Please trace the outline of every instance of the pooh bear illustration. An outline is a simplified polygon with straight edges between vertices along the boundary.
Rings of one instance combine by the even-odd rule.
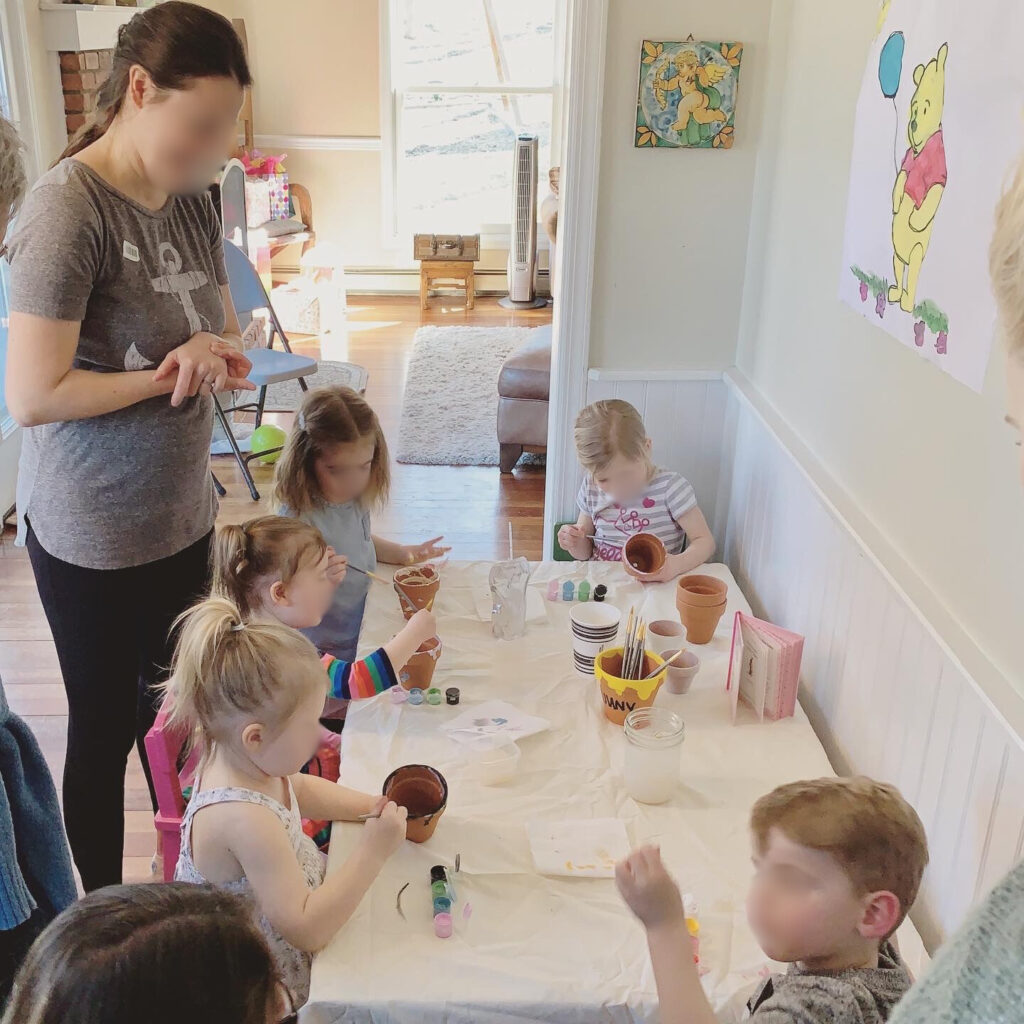
[[[899,303],[903,310],[912,313],[915,308],[919,277],[929,246],[936,216],[947,182],[947,168],[944,148],[942,124],[945,90],[945,69],[949,46],[944,43],[933,60],[916,68],[913,76],[916,90],[911,100],[908,126],[909,146],[898,174],[892,194],[893,224],[892,228],[894,284],[888,291],[888,302]]]

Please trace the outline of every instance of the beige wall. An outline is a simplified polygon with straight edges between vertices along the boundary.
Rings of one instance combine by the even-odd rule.
[[[295,0],[286,6],[259,0],[204,0],[205,5],[229,17],[244,19],[254,80],[253,97],[256,135],[327,136],[378,138],[380,130],[379,88],[379,0]],[[407,254],[388,251],[381,246],[381,187],[380,152],[372,151],[295,150],[286,163],[290,176],[310,188],[319,237],[340,244],[349,266],[387,266],[409,261]],[[281,260],[294,262],[294,253],[284,253]]]
[[[229,17],[244,19],[249,43],[257,132],[266,134],[376,136],[379,131],[379,95],[378,0],[294,0],[286,5],[257,0],[205,0],[205,5]]]
[[[739,358],[740,366],[891,547],[894,562],[902,559],[922,581],[920,598],[943,606],[985,657],[1024,693],[1024,652],[1017,635],[1024,598],[1024,512],[1011,435],[1003,423],[1002,358],[994,353],[984,394],[979,396],[947,377],[837,301],[855,103],[867,50],[875,28],[877,4],[824,4],[817,0],[775,0],[770,40],[769,97],[763,129],[764,147],[758,170]]]
[[[747,242],[756,159],[771,0],[725,0],[709,5],[690,0],[610,0],[603,109],[597,251],[595,261],[590,366],[606,368],[722,368],[733,364],[744,281]],[[680,39],[691,33],[700,38],[739,40],[745,44],[740,80],[735,147],[730,152],[633,148],[640,48],[643,39]]]

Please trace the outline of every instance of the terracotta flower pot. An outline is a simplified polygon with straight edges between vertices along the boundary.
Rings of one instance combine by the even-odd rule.
[[[696,605],[690,604],[680,600],[677,595],[677,607],[681,622],[685,627],[688,642],[700,645],[710,642],[726,609],[727,601],[722,601],[718,606]]]
[[[677,606],[682,602],[697,606],[716,606],[727,600],[728,585],[712,576],[695,574],[681,577],[678,583],[676,596]]]
[[[636,577],[647,575],[659,571],[664,565],[667,558],[667,552],[664,545],[658,537],[648,533],[640,533],[632,536],[627,540],[622,550],[622,560],[627,573]]]
[[[595,675],[600,686],[605,717],[610,721],[621,726],[629,712],[639,708],[651,706],[665,677],[664,671],[650,680],[625,680],[620,677],[622,666],[623,649],[621,646],[604,651],[595,659]],[[663,662],[662,658],[650,651],[645,651],[642,675],[646,675]]]
[[[394,588],[398,596],[406,620],[410,619],[416,611],[423,609],[431,610],[440,585],[438,570],[432,565],[406,567],[396,571],[393,580]]]
[[[401,668],[398,674],[401,686],[407,691],[416,688],[427,690],[430,686],[435,669],[442,652],[442,646],[439,637],[435,636],[424,642],[411,657],[407,664]]]
[[[408,765],[396,769],[388,776],[383,785],[383,795],[408,811],[406,838],[414,843],[423,843],[431,837],[446,807],[448,792],[447,782],[438,770],[425,765]]]

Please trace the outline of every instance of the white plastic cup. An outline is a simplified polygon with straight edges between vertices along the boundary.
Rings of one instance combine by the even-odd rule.
[[[647,629],[646,647],[661,656],[665,650],[677,650],[684,646],[686,641],[686,633],[685,628],[678,620],[662,619],[649,622]]]

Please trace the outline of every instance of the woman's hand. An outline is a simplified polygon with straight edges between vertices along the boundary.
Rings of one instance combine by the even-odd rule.
[[[441,557],[449,552],[451,548],[447,546],[439,546],[444,536],[439,536],[418,545],[406,545],[402,547],[405,554],[404,564],[411,565]]]
[[[165,380],[178,373],[171,397],[171,406],[180,406],[185,399],[201,393],[212,394],[228,390],[255,390],[255,386],[244,378],[252,366],[244,355],[215,335],[205,332],[197,332],[186,342],[169,352],[154,374],[154,382]]]
[[[225,360],[228,366],[229,376],[238,379],[245,379],[252,368],[252,363],[243,352],[228,341],[211,335],[214,340],[211,343],[211,350],[214,354]],[[250,388],[255,391],[255,384]]]

